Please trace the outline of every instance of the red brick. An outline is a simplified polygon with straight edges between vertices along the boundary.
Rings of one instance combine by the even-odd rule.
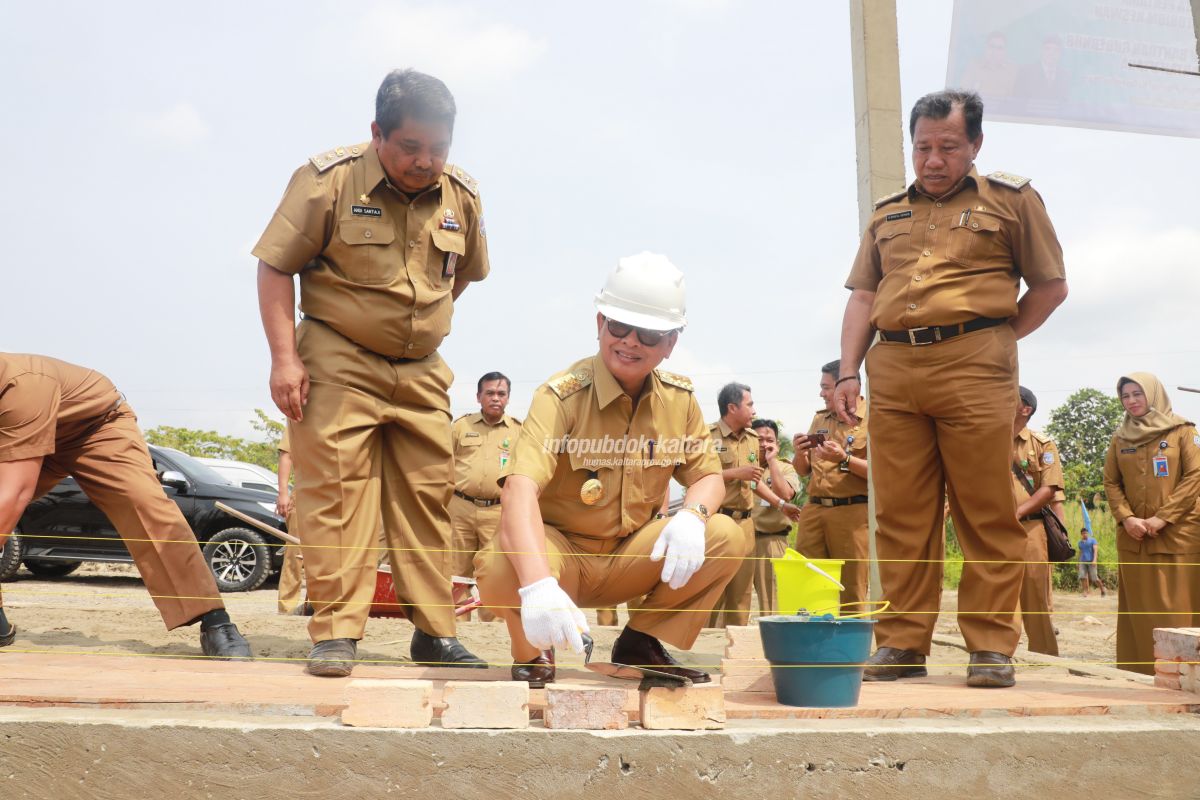
[[[346,689],[347,707],[341,712],[341,721],[344,725],[360,727],[408,728],[420,728],[430,726],[433,714],[432,701],[432,682],[427,680],[381,679],[357,679],[349,682]]]
[[[443,688],[443,700],[446,706],[441,716],[442,728],[469,728],[502,729],[527,728],[529,723],[529,687],[527,682],[497,681],[448,681]]]
[[[684,688],[670,688],[656,687],[640,693],[640,716],[642,727],[646,729],[704,730],[724,728],[726,720],[723,688],[716,684],[702,684]]]
[[[627,728],[629,721],[625,708],[628,693],[626,689],[617,687],[599,687],[562,684],[548,684],[545,691],[546,705],[543,718],[546,728],[598,730],[618,730]]]

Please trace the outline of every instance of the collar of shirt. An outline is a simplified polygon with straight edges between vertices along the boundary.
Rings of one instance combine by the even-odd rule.
[[[364,181],[367,193],[370,194],[382,183],[393,190],[397,196],[407,202],[411,202],[409,195],[391,182],[381,164],[373,141],[366,146],[366,152],[363,157]],[[444,176],[439,176],[436,181],[411,200],[414,200],[432,191],[440,191]]]
[[[1014,444],[1029,444],[1031,435],[1028,427],[1026,426],[1014,436]]]
[[[650,374],[636,409],[631,409],[636,413],[641,413],[642,407],[648,403],[652,430],[661,433],[679,428],[679,422],[669,411],[666,399],[664,395],[667,390],[655,370]],[[592,385],[594,397],[600,410],[605,409],[620,397],[629,397],[605,365],[601,357],[597,355],[591,359],[593,380]]]
[[[751,428],[745,428],[735,433],[732,428],[727,424],[723,418],[720,418],[717,423],[719,431],[721,432],[723,438],[731,438],[740,439],[744,437]]]
[[[499,420],[495,423],[488,423],[486,419],[481,412],[477,412],[469,416],[468,420],[471,424],[482,423],[493,427],[503,425],[507,427],[511,427],[511,419],[508,414],[503,414]]]
[[[925,191],[921,186],[919,180],[914,181],[908,188],[908,196],[910,201],[915,199],[918,194],[922,195],[934,201],[944,201],[962,191],[969,183],[977,189],[980,183],[978,173],[974,165],[972,165],[967,174],[948,192],[941,196],[935,196]]]

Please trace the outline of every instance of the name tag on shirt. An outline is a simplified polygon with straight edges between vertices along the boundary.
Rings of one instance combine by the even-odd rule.
[[[885,216],[885,221],[894,221],[913,217],[911,209],[906,211],[891,213]]]

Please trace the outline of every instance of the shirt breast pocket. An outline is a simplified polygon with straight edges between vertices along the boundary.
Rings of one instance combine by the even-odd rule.
[[[885,274],[899,266],[908,258],[908,253],[911,249],[911,233],[914,221],[910,218],[882,224],[876,231],[875,238],[876,247],[880,258],[881,270]]]
[[[598,457],[594,454],[582,454],[571,451],[569,455],[572,471],[567,482],[568,492],[586,505],[596,508],[608,506],[620,497],[622,489],[621,480],[621,470],[615,467],[612,460],[614,456],[602,456]],[[592,503],[586,503],[585,497],[595,497],[595,484],[585,487],[588,481],[594,478],[599,481],[600,491],[599,497]]]
[[[335,241],[338,251],[333,254],[337,267],[348,281],[365,285],[377,285],[389,283],[397,274],[400,256],[390,251],[396,236],[390,223],[353,219],[340,221]]]
[[[971,214],[962,224],[956,224],[950,229],[947,256],[951,261],[968,266],[982,266],[996,260],[998,256],[1007,253],[1003,240],[1004,229],[1000,219],[980,213]]]
[[[465,256],[466,250],[465,236],[461,233],[435,228],[431,233],[433,247],[430,252],[427,274],[431,286],[437,288],[447,288],[452,285],[458,266],[458,261]]]
[[[483,443],[483,438],[477,434],[473,435],[461,435],[456,442],[456,449],[461,452],[472,454],[478,452],[478,448]]]

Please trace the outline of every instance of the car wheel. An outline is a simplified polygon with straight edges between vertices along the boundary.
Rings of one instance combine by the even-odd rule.
[[[22,543],[18,535],[14,533],[8,537],[0,554],[0,581],[7,581],[16,576],[21,564]]]
[[[216,580],[220,592],[242,592],[257,589],[266,581],[270,571],[270,554],[263,537],[256,532],[245,528],[231,528],[220,531],[210,538],[203,548],[204,557]]]
[[[34,576],[49,578],[66,576],[72,573],[80,567],[83,562],[77,561],[67,561],[40,559],[24,559],[24,565]]]

